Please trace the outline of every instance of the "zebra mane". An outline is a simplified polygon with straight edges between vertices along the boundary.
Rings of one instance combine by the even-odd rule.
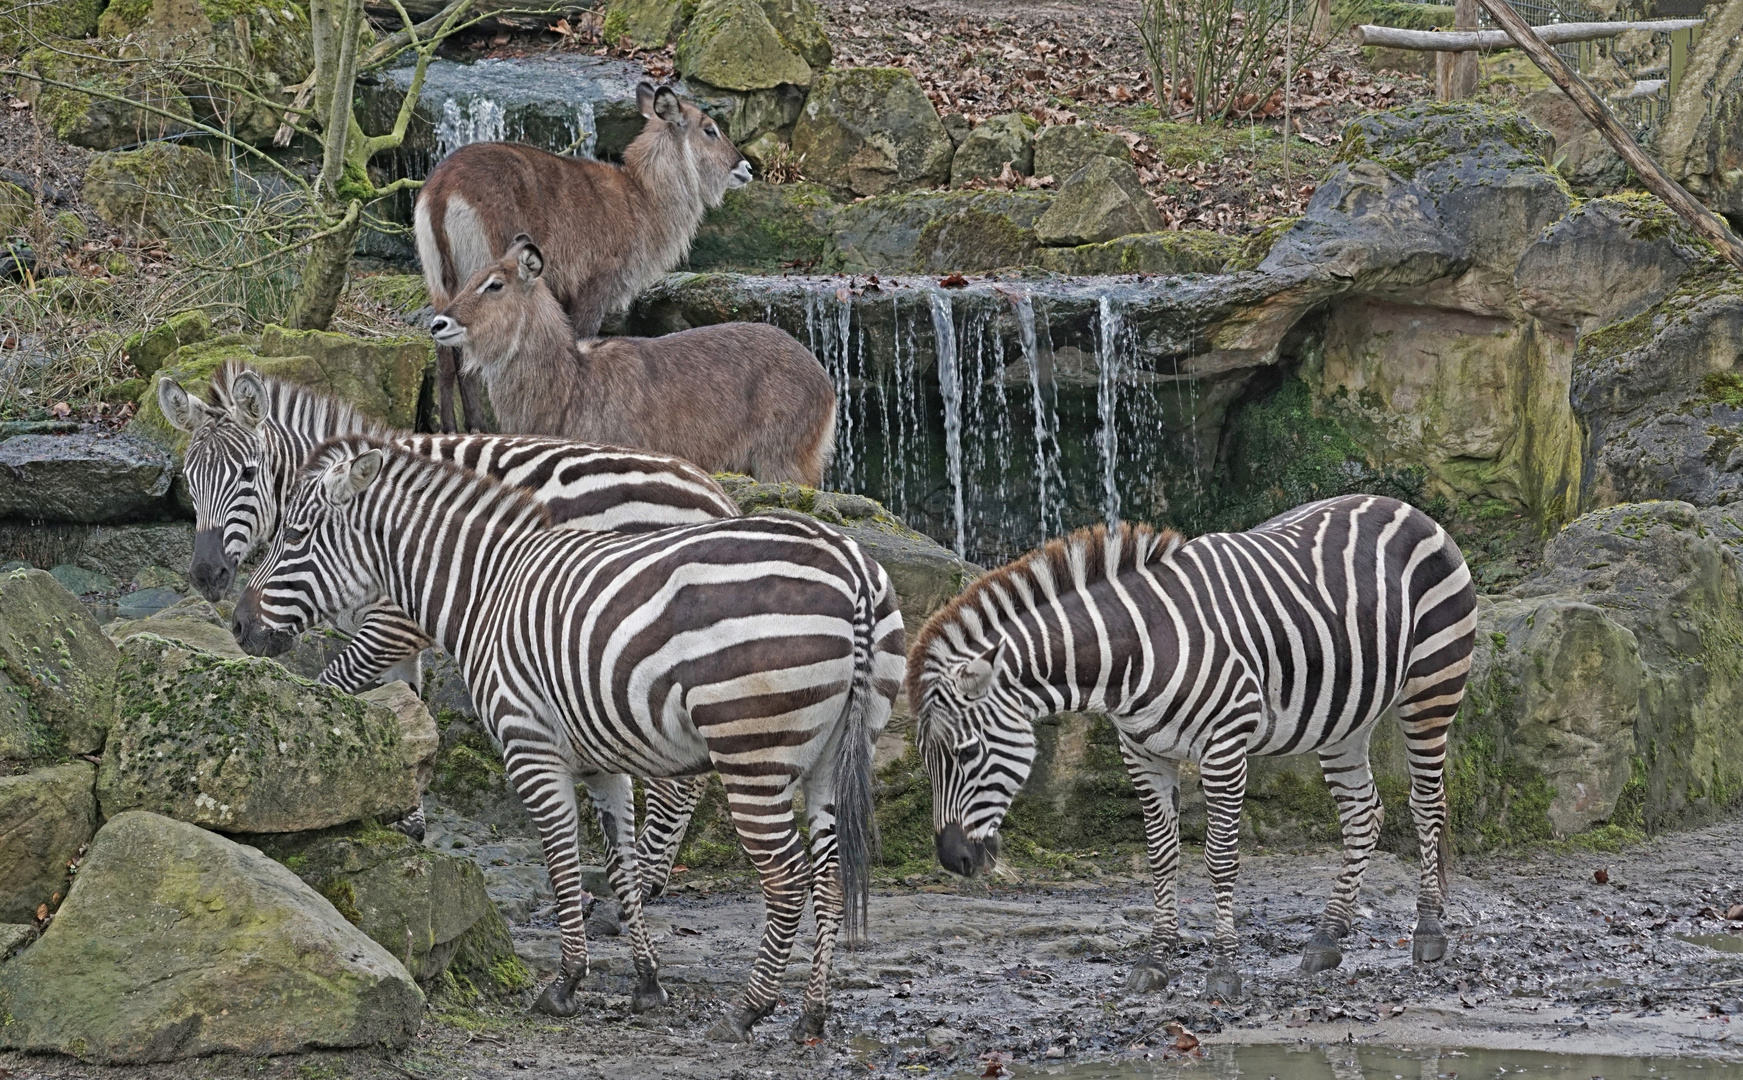
[[[978,577],[930,617],[914,639],[906,672],[906,691],[912,705],[920,701],[921,679],[928,656],[949,647],[949,628],[972,622],[972,637],[980,637],[988,616],[995,621],[1003,608],[998,595],[1046,595],[1095,584],[1136,568],[1165,563],[1184,541],[1175,529],[1158,529],[1149,525],[1120,522],[1111,528],[1100,523],[1048,541],[1042,547]]]
[[[236,358],[227,358],[211,376],[207,398],[210,405],[228,412],[235,406],[234,383],[245,372],[253,372],[266,387],[271,405],[271,418],[288,427],[295,421],[298,426],[306,427],[316,423],[322,430],[361,433],[373,436],[385,436],[393,430],[387,425],[368,416],[346,401],[303,384],[265,374]]]
[[[388,438],[366,434],[349,434],[326,439],[311,451],[301,471],[304,478],[317,476],[335,462],[357,456],[371,449],[380,450],[385,457],[383,476],[409,471],[423,471],[432,476],[454,476],[488,498],[510,505],[515,511],[530,513],[548,527],[551,523],[550,509],[521,488],[504,483],[492,476],[419,454]]]

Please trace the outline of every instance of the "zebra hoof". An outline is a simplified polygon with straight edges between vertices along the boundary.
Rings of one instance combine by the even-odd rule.
[[[1165,966],[1152,960],[1144,960],[1134,965],[1126,980],[1126,991],[1134,993],[1147,993],[1158,992],[1166,989],[1172,977],[1170,972]]]
[[[757,1011],[736,1006],[730,1008],[709,1028],[707,1035],[708,1041],[718,1042],[749,1043],[753,1041],[752,1030],[756,1022],[766,1015],[769,1010]]]
[[[1237,1001],[1242,997],[1242,981],[1238,971],[1228,968],[1213,968],[1206,980],[1204,995],[1206,999],[1229,1003]]]
[[[631,1001],[632,1012],[640,1013],[666,1005],[669,999],[667,991],[653,978],[638,986],[632,994]]]
[[[1318,931],[1311,937],[1302,954],[1301,970],[1310,974],[1335,969],[1341,965],[1342,955],[1331,935],[1323,931]]]
[[[534,1009],[540,1013],[561,1018],[572,1017],[580,1011],[581,1003],[574,995],[583,976],[579,974],[561,974],[545,990],[534,1004]]]
[[[1413,963],[1430,963],[1442,960],[1446,954],[1447,940],[1445,933],[1438,921],[1423,919],[1418,924],[1413,934]]]
[[[821,1038],[825,1031],[826,1011],[823,1007],[805,1006],[789,1033],[790,1038],[795,1044],[803,1045],[813,1039]]]

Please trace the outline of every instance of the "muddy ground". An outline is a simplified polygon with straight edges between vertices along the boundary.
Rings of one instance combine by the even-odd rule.
[[[745,978],[761,925],[761,900],[741,884],[685,880],[649,911],[673,1005],[638,1017],[626,1009],[628,946],[622,937],[593,942],[595,980],[582,1015],[566,1022],[531,1016],[518,1006],[462,1008],[437,998],[413,1046],[404,1052],[325,1054],[262,1060],[223,1059],[134,1069],[88,1067],[66,1060],[0,1054],[0,1076],[133,1080],[208,1077],[592,1078],[979,1075],[1006,1062],[1018,1075],[1056,1073],[1076,1063],[1108,1062],[1092,1075],[1149,1076],[1160,1059],[1180,1058],[1170,1020],[1185,1025],[1212,1051],[1205,1073],[1234,1075],[1215,1065],[1228,1046],[1258,1044],[1304,1049],[1322,1070],[1328,1055],[1350,1054],[1338,1078],[1365,1075],[1353,1062],[1360,1046],[1458,1047],[1743,1062],[1743,922],[1722,917],[1743,895],[1743,815],[1607,855],[1570,847],[1463,861],[1455,877],[1449,909],[1450,955],[1440,966],[1413,968],[1407,936],[1413,922],[1414,868],[1379,855],[1364,887],[1361,916],[1340,971],[1302,977],[1294,965],[1337,866],[1333,849],[1247,857],[1237,895],[1247,999],[1229,1007],[1200,1001],[1211,913],[1203,867],[1194,863],[1184,879],[1182,975],[1166,994],[1128,996],[1122,983],[1148,932],[1149,890],[1134,873],[1110,873],[1071,882],[1025,883],[1022,877],[875,890],[870,941],[839,961],[828,1037],[816,1046],[795,1047],[785,1038],[803,985],[805,957],[789,970],[790,1001],[759,1027],[755,1046],[711,1046],[702,1033]],[[434,845],[468,852],[486,866],[501,904],[515,915],[517,951],[546,979],[556,959],[556,937],[534,844],[444,811],[431,824]],[[1420,1075],[1450,1075],[1443,1059]]]

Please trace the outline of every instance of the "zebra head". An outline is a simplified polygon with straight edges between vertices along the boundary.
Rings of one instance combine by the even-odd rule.
[[[353,500],[376,481],[386,460],[384,450],[365,441],[336,439],[316,449],[283,507],[283,522],[266,556],[249,581],[233,614],[232,632],[241,647],[251,655],[272,656],[286,652],[306,629],[381,592],[360,557],[361,536],[352,509]]]
[[[1035,763],[1036,746],[1031,720],[1038,712],[1014,676],[1016,653],[1003,636],[970,645],[948,632],[932,639],[919,663],[918,679],[910,683],[910,707],[916,717],[916,740],[931,780],[936,846],[939,862],[948,870],[968,877],[991,868],[999,852],[999,825]]]
[[[158,401],[169,424],[191,435],[184,461],[184,473],[197,516],[190,581],[207,600],[216,601],[228,590],[240,562],[274,523],[274,501],[263,489],[264,421],[268,413],[268,392],[259,375],[251,370],[232,371],[228,366],[213,379],[214,403],[203,402],[167,376],[158,381]]]

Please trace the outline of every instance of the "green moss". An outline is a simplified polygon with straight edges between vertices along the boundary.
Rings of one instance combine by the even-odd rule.
[[[1554,832],[1547,813],[1556,793],[1540,771],[1510,751],[1507,740],[1517,722],[1518,687],[1497,655],[1486,680],[1468,687],[1465,702],[1450,731],[1447,782],[1450,836],[1461,850],[1470,851],[1512,847],[1552,839]],[[1498,654],[1502,647],[1490,641],[1489,646]]]
[[[901,757],[888,763],[877,773],[876,814],[881,844],[881,865],[887,871],[898,874],[924,872],[936,866],[930,782],[918,749],[910,745]]]
[[[1268,222],[1256,233],[1243,242],[1238,252],[1230,258],[1226,269],[1232,272],[1257,269],[1269,254],[1277,240],[1297,224],[1301,219],[1301,215],[1292,215],[1274,219]]]
[[[607,10],[601,25],[601,33],[603,41],[607,44],[615,47],[628,29],[628,17],[622,8],[616,5],[610,5]]]
[[[351,881],[341,878],[327,881],[321,890],[321,895],[331,902],[340,915],[354,925],[360,925],[364,917],[358,908],[355,889]]]
[[[726,193],[720,206],[708,211],[692,245],[689,259],[692,269],[774,272],[796,266],[822,270],[831,246],[832,218],[837,208],[824,187],[813,183],[770,184],[757,181]]]
[[[1334,26],[1352,26],[1360,24],[1369,24],[1415,30],[1430,30],[1452,27],[1454,20],[1454,8],[1449,5],[1401,2],[1397,0],[1336,0],[1333,5],[1332,17]]]
[[[1710,400],[1728,405],[1735,408],[1743,408],[1743,373],[1731,370],[1709,372],[1703,379],[1702,388]]]

